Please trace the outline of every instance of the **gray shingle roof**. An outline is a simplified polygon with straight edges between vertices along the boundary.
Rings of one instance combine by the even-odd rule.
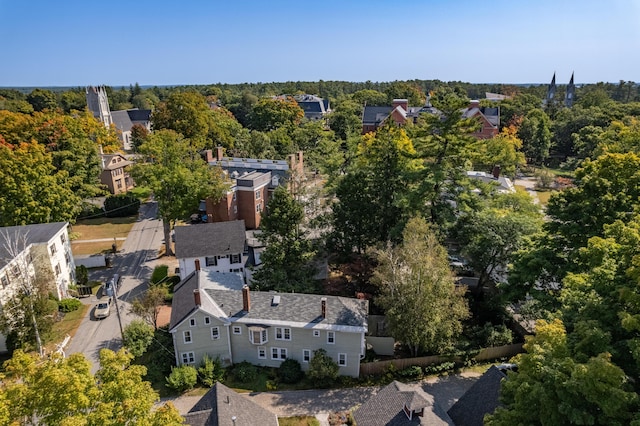
[[[397,381],[395,381],[383,388],[352,413],[357,425],[375,426],[433,425],[452,425],[451,419],[434,401],[433,397],[416,386],[406,385]],[[414,415],[410,421],[404,411],[404,405],[413,410],[425,409],[422,417]]]
[[[111,118],[117,129],[123,132],[130,131],[133,125],[127,110],[121,110],[119,111],[111,111]]]
[[[243,219],[236,221],[232,221],[200,224],[176,227],[175,230],[175,250],[177,258],[189,258],[207,256],[213,256],[243,253],[245,244],[245,224]]]
[[[129,117],[132,122],[143,122],[150,121],[151,110],[142,109],[144,110],[136,109],[129,109],[131,110],[127,110]]]
[[[4,268],[13,258],[7,250],[5,246],[6,238],[11,242],[18,241],[19,237],[26,236],[26,245],[46,243],[57,233],[69,224],[66,222],[53,222],[55,223],[36,224],[17,226],[4,227],[0,228],[0,268]]]
[[[227,387],[217,382],[195,405],[184,417],[187,424],[193,426],[277,426],[278,422],[275,414],[257,404],[246,397],[239,394]]]
[[[365,327],[367,323],[368,301],[341,297],[309,294],[265,292],[251,291],[250,296],[250,312],[243,311],[242,291],[204,289],[222,310],[231,317],[248,322],[254,319],[257,324],[262,320],[271,321],[298,322],[338,326]],[[326,298],[326,319],[321,318],[321,302],[322,298]],[[272,302],[274,296],[280,296],[280,301],[276,306]]]
[[[393,107],[389,106],[366,106],[364,109],[362,122],[365,124],[377,124],[381,122],[393,111]]]
[[[507,375],[494,366],[491,366],[467,391],[447,412],[456,425],[473,426],[482,426],[485,414],[493,413],[499,405],[499,396],[502,379]]]

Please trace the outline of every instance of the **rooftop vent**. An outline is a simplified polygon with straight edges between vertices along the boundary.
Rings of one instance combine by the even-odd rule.
[[[276,296],[273,296],[271,304],[273,306],[278,306],[280,303],[280,296],[278,295],[274,295]]]

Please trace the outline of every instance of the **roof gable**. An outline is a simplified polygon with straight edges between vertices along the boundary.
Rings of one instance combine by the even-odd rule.
[[[507,375],[494,366],[491,366],[467,391],[447,412],[456,424],[463,424],[466,426],[482,426],[485,414],[493,413],[499,404],[499,396],[502,379]]]
[[[29,245],[36,244],[43,244],[49,242],[54,236],[67,227],[68,222],[55,222],[53,223],[35,224],[19,226],[4,227],[0,228],[0,268],[4,267],[13,259],[10,253],[6,250],[5,243],[5,238],[12,242],[16,242],[20,243],[19,238],[26,237],[26,249]]]
[[[177,258],[189,258],[214,256],[243,253],[245,245],[245,225],[244,220],[200,224],[175,227],[175,250]]]

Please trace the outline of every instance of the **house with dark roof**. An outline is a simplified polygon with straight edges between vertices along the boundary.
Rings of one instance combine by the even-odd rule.
[[[312,121],[322,120],[327,114],[331,112],[328,99],[324,99],[314,95],[304,94],[293,96],[299,106],[304,112],[305,118]]]
[[[353,416],[357,425],[370,426],[449,425],[454,425],[447,414],[434,400],[433,396],[423,391],[420,387],[404,384],[397,381],[393,381],[364,403],[353,412]]]
[[[186,425],[195,426],[277,426],[279,423],[276,415],[267,409],[262,407],[245,396],[239,394],[218,382],[194,405],[194,406],[184,417]]]
[[[243,220],[236,220],[224,222],[199,224],[174,227],[175,243],[175,254],[179,264],[180,278],[184,279],[195,270],[201,267],[214,271],[236,273],[244,276],[248,255],[245,243],[246,239],[245,224]]]
[[[149,132],[151,129],[150,118],[151,114],[151,110],[141,110],[136,108],[136,109],[113,111],[111,113],[111,119],[117,130],[118,135],[123,144],[124,150],[129,151],[133,148],[131,142],[131,130],[135,124],[145,127]]]
[[[113,154],[100,154],[101,162],[101,170],[100,179],[101,183],[107,187],[110,193],[115,194],[125,193],[134,187],[134,183],[129,171],[129,166],[133,164],[133,162],[127,159],[124,155],[117,153]]]
[[[362,119],[362,135],[376,130],[386,122],[391,119],[395,124],[400,126],[409,121],[415,122],[421,113],[439,113],[436,109],[431,106],[429,96],[424,106],[410,107],[407,99],[394,99],[391,106],[365,106],[363,110]]]
[[[492,414],[499,405],[499,398],[501,383],[503,379],[507,377],[504,371],[502,371],[495,366],[491,366],[465,393],[448,411],[448,414],[454,422],[456,426],[482,426],[484,423],[484,416],[487,414]]]
[[[199,365],[205,355],[220,358],[224,365],[245,361],[257,365],[277,367],[287,358],[296,359],[301,365],[303,370],[307,370],[315,350],[322,349],[338,364],[340,375],[359,376],[360,362],[365,353],[365,335],[367,327],[368,301],[334,296],[307,294],[252,291],[246,285],[240,290],[233,289],[236,284],[223,284],[211,281],[211,274],[198,267],[177,285],[174,291],[169,331],[173,337],[176,365]]]
[[[70,246],[67,222],[49,223],[6,227],[0,228],[0,306],[5,304],[18,293],[27,280],[35,278],[51,284],[50,290],[59,299],[68,297],[68,286],[75,283],[75,265]],[[4,336],[0,335],[0,353],[7,350]]]

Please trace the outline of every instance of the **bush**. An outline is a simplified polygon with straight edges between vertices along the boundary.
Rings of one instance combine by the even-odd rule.
[[[309,369],[308,374],[309,378],[318,382],[324,382],[328,384],[332,383],[337,378],[339,370],[339,366],[329,357],[324,349],[319,349],[314,351],[313,356],[309,364]]]
[[[185,366],[172,367],[171,374],[166,378],[167,386],[179,392],[182,392],[193,388],[197,382],[197,372],[195,368],[189,365],[183,365]]]
[[[79,299],[71,298],[66,298],[68,299],[63,299],[59,301],[58,302],[58,310],[65,313],[74,311],[79,309],[82,305],[82,304]]]
[[[223,382],[224,369],[220,360],[218,356],[214,360],[208,355],[204,355],[201,365],[198,369],[198,374],[200,382],[205,386],[211,387],[217,382]]]
[[[140,200],[135,196],[126,192],[125,194],[112,195],[107,197],[104,204],[105,214],[108,217],[124,217],[137,214],[140,206]]]
[[[77,285],[82,286],[86,286],[88,283],[88,271],[86,267],[87,266],[81,265],[76,267],[76,279]]]
[[[401,377],[407,379],[414,379],[421,378],[423,374],[422,369],[420,366],[412,366],[410,367],[409,367],[399,371],[398,374]]]
[[[281,382],[289,384],[293,384],[298,382],[302,379],[304,374],[302,371],[301,366],[299,362],[291,358],[287,358],[282,363],[278,369],[278,376]]]
[[[123,332],[124,336],[124,345],[131,354],[136,358],[142,356],[147,350],[153,341],[154,335],[154,329],[152,326],[141,320],[134,320],[127,326],[125,328]]]
[[[432,374],[436,374],[455,369],[455,363],[453,362],[442,362],[444,363],[424,367],[424,371],[426,375]]]
[[[258,372],[256,366],[251,364],[246,361],[243,361],[235,366],[233,370],[234,377],[239,381],[243,383],[248,383],[252,382],[258,378]]]
[[[168,265],[159,265],[154,268],[154,269],[152,273],[150,281],[152,284],[156,284],[164,279],[168,276]]]

